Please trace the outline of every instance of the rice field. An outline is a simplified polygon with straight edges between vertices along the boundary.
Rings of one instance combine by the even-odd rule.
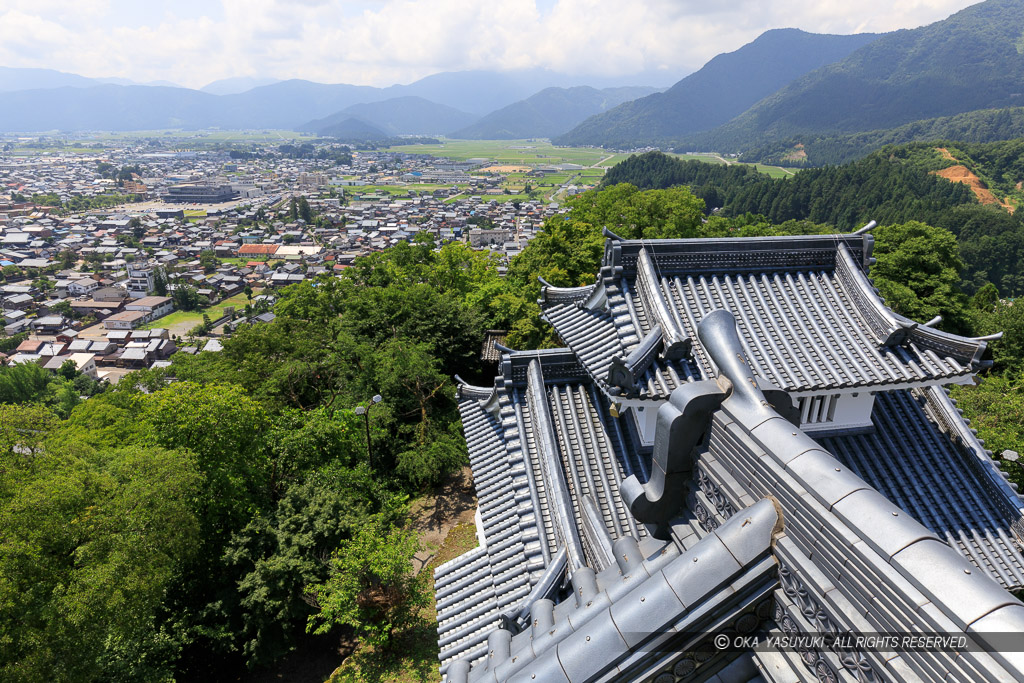
[[[589,148],[570,148],[556,147],[549,142],[536,140],[445,140],[435,145],[402,145],[389,148],[389,151],[443,156],[459,161],[478,158],[488,160],[496,165],[523,166],[533,167],[538,166],[571,163],[589,166],[597,163],[609,155],[605,150]]]

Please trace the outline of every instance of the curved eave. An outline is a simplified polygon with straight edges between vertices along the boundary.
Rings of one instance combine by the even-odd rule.
[[[466,399],[474,399],[484,401],[490,401],[495,395],[496,387],[483,387],[470,384],[457,375],[455,377],[457,385],[457,399],[461,400]]]
[[[987,449],[958,411],[953,401],[944,390],[938,387],[931,387],[928,393],[928,400],[935,409],[937,418],[949,431],[957,445],[975,458],[988,483],[1003,505],[1003,511],[1012,523],[1024,518],[1024,501],[1009,482],[1006,475],[994,461],[992,452]]]
[[[542,286],[539,304],[561,304],[586,300],[598,284],[596,283],[580,287],[557,287],[547,283],[541,278]]]
[[[962,365],[977,370],[986,346],[986,341],[961,336],[930,327],[924,326],[897,313],[887,306],[865,274],[857,265],[845,245],[841,245],[838,251],[838,257],[850,277],[849,281],[856,289],[855,303],[866,318],[873,318],[888,330],[888,336],[879,340],[882,344],[893,338],[899,343],[909,342],[934,352],[940,356],[952,358]],[[837,269],[841,265],[837,261]]]

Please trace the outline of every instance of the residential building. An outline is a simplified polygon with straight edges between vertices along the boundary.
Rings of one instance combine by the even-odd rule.
[[[125,306],[125,311],[140,311],[146,313],[146,317],[145,322],[150,322],[171,312],[174,308],[173,300],[169,297],[151,296],[145,297],[128,302]]]
[[[149,315],[146,311],[134,310],[127,310],[122,312],[113,314],[103,321],[104,328],[110,330],[131,330],[145,323]]]
[[[147,265],[128,265],[127,270],[128,274],[127,291],[128,296],[132,298],[140,298],[148,296],[153,291],[155,283],[154,269]]]

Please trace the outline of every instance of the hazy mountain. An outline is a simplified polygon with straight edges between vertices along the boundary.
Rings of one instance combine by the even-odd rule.
[[[318,134],[324,137],[334,137],[346,140],[374,140],[388,138],[388,134],[364,121],[354,118],[347,118],[327,126],[319,130]]]
[[[34,89],[69,87],[92,87],[100,84],[95,80],[74,74],[48,69],[0,67],[0,92]]]
[[[243,93],[253,88],[263,86],[270,85],[281,81],[280,79],[252,77],[234,77],[214,81],[200,88],[201,91],[216,95],[226,95]]]
[[[162,80],[157,80],[145,82],[138,82],[126,78],[111,77],[107,78],[96,78],[92,79],[93,85],[98,84],[111,84],[128,86],[132,85],[155,86],[160,87],[183,88],[180,85],[170,81]]]
[[[196,127],[200,121],[209,126],[222,126],[228,121],[218,110],[218,97],[190,89],[143,86],[102,85],[93,87],[65,87],[46,90],[26,90],[4,93],[3,105],[0,109],[0,130],[11,131],[80,130],[86,129],[105,130],[137,130]]]
[[[298,127],[298,131],[319,133],[324,129],[350,118],[359,119],[391,135],[443,135],[462,127],[475,120],[476,116],[447,106],[434,103],[419,97],[405,96],[372,103],[363,103],[350,106],[325,118],[311,121]]]
[[[694,137],[690,144],[722,150],[740,149],[770,140],[815,134],[832,134],[892,128],[912,121],[948,116],[981,109],[1012,107],[1024,105],[1024,0],[987,0],[928,26],[891,33],[856,51],[843,60],[808,74],[763,100],[741,116],[709,134]]]
[[[394,95],[413,95],[479,115],[485,114],[528,97],[548,87],[562,87],[582,85],[583,79],[540,69],[504,72],[476,71],[448,72],[431,75],[406,86],[393,86],[388,90],[394,90]]]
[[[589,119],[556,140],[558,144],[578,144],[629,147],[678,140],[685,135],[719,126],[745,111],[749,107],[803,74],[846,57],[853,51],[878,38],[876,34],[861,34],[846,36],[813,34],[795,29],[770,30],[734,52],[718,55],[698,71],[681,80],[668,90],[626,103]]]
[[[611,88],[600,90],[587,86],[578,86],[570,88],[547,88],[528,98],[502,108],[487,115],[472,125],[452,133],[451,137],[466,139],[518,139],[534,137],[553,137],[565,133],[588,117],[630,100],[650,94],[656,89],[643,86]]]
[[[472,71],[436,74],[410,84],[381,88],[343,84],[325,84],[293,79],[252,88],[239,93],[218,95],[193,89],[96,84],[96,80],[45,70],[31,70],[43,73],[8,75],[10,87],[4,97],[5,107],[0,108],[0,130],[21,131],[98,129],[127,130],[171,127],[196,128],[216,126],[228,128],[293,128],[313,119],[323,118],[357,104],[373,103],[405,97],[417,97],[464,112],[481,115],[525,98],[550,85],[576,85],[573,77],[540,70],[501,73]],[[465,127],[472,119],[461,119],[452,128]]]
[[[129,79],[113,77],[105,78],[90,78],[75,74],[49,69],[0,67],[0,92],[6,92],[37,89],[49,89],[65,87],[74,87],[83,88],[109,84],[128,86],[137,85],[158,86],[179,88],[182,86],[166,81],[154,81],[146,83],[139,83]]]

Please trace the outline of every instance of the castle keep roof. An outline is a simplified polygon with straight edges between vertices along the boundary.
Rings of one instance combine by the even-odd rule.
[[[887,309],[869,283],[871,235],[632,242],[610,237],[597,283],[580,289],[545,288],[541,306],[569,348],[538,351],[504,351],[493,387],[459,386],[460,409],[479,499],[478,547],[435,570],[441,671],[451,681],[599,681],[1022,680],[1024,659],[1004,642],[1004,634],[1024,632],[1024,605],[1007,590],[1024,587],[1023,503],[943,390],[943,384],[969,381],[982,363],[985,341],[959,337],[907,320]],[[714,648],[715,634],[961,633],[972,640],[968,650],[878,652],[867,649]]]

